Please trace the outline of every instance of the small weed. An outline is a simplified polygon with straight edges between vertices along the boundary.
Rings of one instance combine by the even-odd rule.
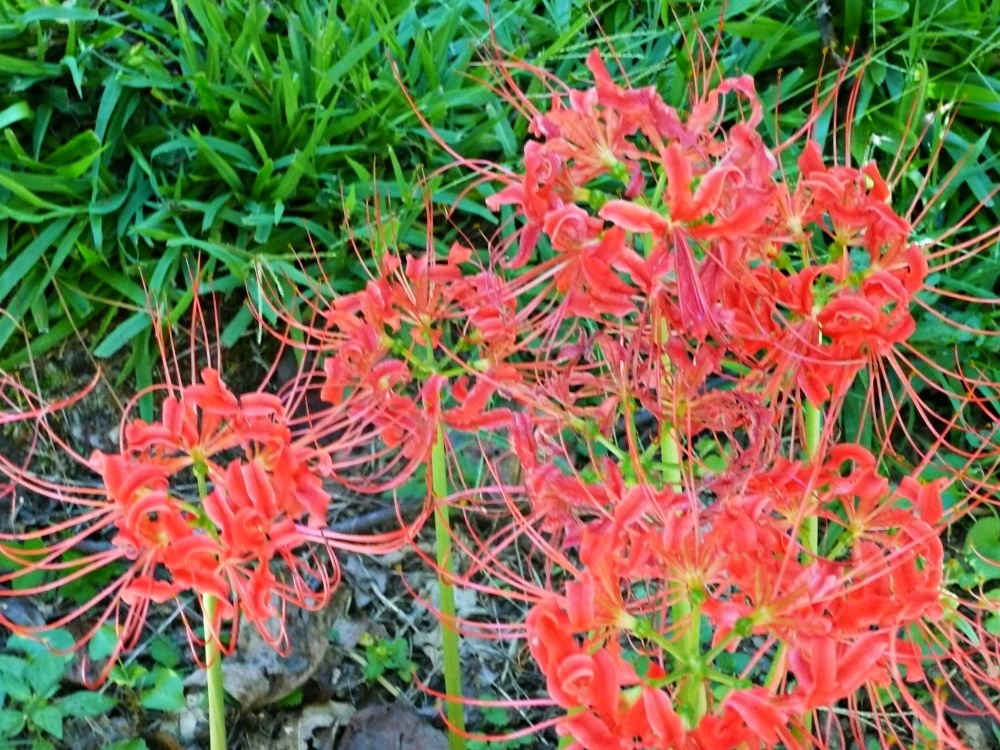
[[[406,640],[402,638],[386,639],[376,639],[367,634],[359,641],[365,650],[366,663],[362,670],[365,678],[371,681],[379,680],[389,673],[395,673],[402,682],[409,682],[412,677],[412,672],[416,665],[409,657],[409,646]]]
[[[58,653],[72,648],[74,641],[67,631],[55,630],[47,635],[47,643],[28,639],[15,635],[7,640],[7,653],[0,654],[0,729],[0,746],[24,745],[24,736],[30,738],[32,750],[48,750],[54,747],[50,739],[62,740],[64,719],[92,717],[106,713],[117,704],[114,699],[101,693],[84,690],[57,697],[63,676],[73,657],[68,653]]]
[[[499,734],[508,729],[510,722],[509,710],[499,706],[486,706],[481,709],[484,724],[483,734]],[[527,747],[538,738],[532,737],[525,737],[506,739],[499,737],[497,739],[485,740],[470,740],[467,745],[468,750],[511,750],[518,748]],[[492,700],[493,696],[484,696],[483,700]]]
[[[110,669],[109,680],[118,687],[128,704],[137,710],[139,708],[169,712],[180,710],[186,706],[182,676],[174,669],[182,660],[182,654],[176,645],[161,635],[150,641],[149,652],[154,664],[150,667],[135,663],[120,663]],[[89,657],[96,662],[100,662],[113,652],[116,637],[113,628],[105,625],[89,643]]]

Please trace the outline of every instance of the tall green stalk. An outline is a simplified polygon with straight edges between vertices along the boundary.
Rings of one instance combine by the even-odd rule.
[[[459,636],[454,625],[456,614],[454,588],[452,581],[453,567],[451,536],[448,507],[439,501],[447,496],[447,476],[444,432],[440,427],[431,455],[432,496],[436,504],[434,515],[435,520],[436,554],[439,571],[439,584],[440,604],[443,620],[441,628],[443,668],[447,698],[447,716],[450,727],[449,736],[449,750],[465,750],[464,733],[465,729],[462,684],[460,667]]]
[[[685,678],[678,694],[681,713],[691,727],[696,726],[707,711],[707,693],[703,675],[700,648],[700,633],[701,625],[700,604],[693,601],[692,592],[683,590],[683,585],[678,585],[677,598],[671,609],[671,618],[674,623],[688,622],[677,643],[678,650],[687,663],[680,666],[692,671]],[[676,429],[663,424],[660,442],[661,457],[665,482],[676,492],[682,491],[681,451]]]
[[[804,437],[804,449],[806,459],[811,461],[817,456],[822,432],[822,415],[819,408],[806,401],[803,407]],[[815,555],[819,552],[819,517],[814,513],[808,516],[803,522],[802,535],[802,542],[808,554]],[[772,665],[772,672],[768,678],[768,685],[773,687],[772,678],[776,678],[777,673],[774,669],[774,665],[784,661],[785,644],[782,643]],[[806,714],[803,718],[803,726],[807,733],[812,730],[812,714]]]
[[[215,612],[217,604],[215,596],[205,594],[203,598],[203,611],[205,626],[205,656],[207,680],[210,750],[226,750],[226,732],[224,708],[224,694],[222,664],[222,654],[218,639],[220,635],[214,631]]]
[[[811,460],[817,456],[822,432],[822,414],[819,408],[806,401],[802,408],[804,428],[804,455],[807,460]],[[802,542],[808,554],[815,555],[819,548],[819,531],[818,516],[814,514],[804,519],[801,532]],[[786,644],[782,642],[778,646],[770,667],[765,683],[770,689],[777,690],[784,669]],[[811,728],[812,716],[808,715],[804,717],[805,727]]]
[[[216,596],[205,594],[202,598],[204,624],[205,652],[209,717],[210,750],[226,750],[225,700],[222,666],[222,654],[219,639],[220,634],[215,631],[215,617],[217,606]],[[207,468],[203,461],[195,460],[193,470],[198,486],[199,495],[202,500],[207,496]]]
[[[701,625],[700,602],[693,601],[693,592],[687,590],[683,584],[677,584],[675,594],[675,602],[670,609],[671,621],[675,624],[687,622],[687,626],[681,634],[677,642],[679,654],[686,663],[678,664],[689,671],[678,691],[680,713],[690,727],[696,727],[707,711],[707,690],[703,673],[704,667],[700,651],[700,635]],[[681,445],[675,426],[665,422],[661,425],[660,450],[664,482],[675,492],[681,492],[683,488],[683,475],[681,467]],[[659,344],[664,347],[670,336],[666,322],[661,320],[657,331]],[[666,372],[672,372],[672,366],[668,357],[664,354],[661,361]]]
[[[804,406],[804,436],[805,458],[810,461],[816,457],[822,432],[822,417],[820,409],[807,401]],[[803,543],[809,553],[816,554],[819,548],[819,534],[818,515],[812,514],[803,521]]]
[[[660,448],[663,467],[663,477],[666,484],[675,492],[680,492],[682,488],[682,474],[680,464],[680,449],[676,432],[672,427],[664,425]]]

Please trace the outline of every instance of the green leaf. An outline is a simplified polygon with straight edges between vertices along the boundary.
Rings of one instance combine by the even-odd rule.
[[[26,674],[27,679],[34,692],[38,695],[48,696],[57,688],[65,673],[68,662],[71,658],[48,652],[36,654],[31,662]]]
[[[115,632],[114,626],[104,625],[98,630],[90,640],[87,645],[89,658],[96,662],[101,662],[107,659],[116,649],[118,645],[119,639]]]
[[[118,704],[114,698],[102,693],[87,691],[78,691],[59,700],[57,704],[64,716],[82,718],[96,716],[106,713]]]
[[[174,642],[161,635],[152,639],[149,646],[150,655],[158,663],[169,668],[174,668],[182,661],[183,657],[182,652]]]
[[[211,143],[201,135],[197,128],[192,128],[188,133],[197,146],[198,150],[215,169],[224,182],[238,195],[244,195],[244,189],[239,176],[233,168],[218,152],[213,146],[218,146],[218,142]]]
[[[24,101],[19,101],[7,107],[0,112],[0,129],[6,128],[15,123],[31,117],[32,112],[30,106]]]
[[[133,663],[128,665],[121,664],[117,664],[110,669],[109,674],[109,678],[114,684],[129,688],[135,688],[144,686],[152,680],[147,679],[149,675],[149,671],[142,665]]]
[[[18,25],[23,25],[43,21],[66,23],[73,21],[97,21],[100,17],[97,11],[86,8],[81,8],[58,6],[37,6],[23,13],[17,20]]]
[[[984,626],[985,631],[995,636],[1000,636],[1000,614],[993,614],[985,619]]]
[[[252,311],[248,305],[243,305],[235,315],[230,320],[226,325],[221,335],[222,345],[228,348],[234,346],[236,342],[240,339],[249,328],[253,320],[253,315]]]
[[[144,331],[151,327],[151,318],[147,312],[139,312],[132,315],[116,327],[111,333],[106,336],[94,350],[94,356],[100,358],[109,358]]]
[[[135,738],[135,739],[123,740],[106,746],[101,750],[148,750],[148,747],[144,740],[140,738]]]
[[[37,264],[45,252],[49,250],[66,230],[70,223],[70,218],[64,218],[49,224],[6,268],[0,275],[0,302],[8,295]]]
[[[59,628],[39,634],[33,638],[17,635],[13,635],[8,639],[7,648],[25,653],[31,657],[50,654],[54,651],[70,652],[75,645],[75,638],[65,629]]]
[[[27,682],[23,679],[23,675],[18,676],[12,675],[0,675],[0,690],[8,694],[13,701],[20,703],[27,703],[32,699],[33,694]]]
[[[42,63],[0,54],[0,73],[5,74],[18,75],[30,77],[45,78],[53,77],[59,74],[59,66],[51,63]]]
[[[187,706],[183,688],[183,680],[180,675],[170,669],[164,668],[159,668],[154,670],[155,681],[153,687],[142,692],[140,698],[141,705],[147,709],[165,711],[177,711]]]
[[[969,530],[966,537],[966,545],[968,550],[988,559],[1000,563],[1000,518],[993,516],[987,516],[977,520]]]
[[[29,721],[37,728],[48,733],[57,739],[62,739],[63,733],[63,715],[57,706],[51,705],[43,705],[29,713]]]
[[[98,140],[103,143],[108,124],[121,95],[123,88],[117,75],[109,75],[104,82],[104,87],[95,121],[94,132]]]
[[[0,654],[0,680],[9,675],[18,678],[22,678],[27,664],[26,660],[7,654]]]
[[[909,10],[910,6],[906,0],[880,0],[872,6],[872,14],[875,20],[880,23],[885,23],[905,16]]]
[[[491,726],[499,728],[505,727],[510,724],[510,719],[508,711],[504,708],[499,706],[483,706],[482,711],[484,721]]]
[[[275,706],[282,708],[294,708],[300,706],[303,700],[304,694],[301,688],[295,690],[286,696],[275,702]]]
[[[864,8],[864,3],[860,0],[845,0],[843,4],[843,12],[842,25],[844,38],[846,42],[854,42],[859,36]]]
[[[26,181],[24,176],[15,177],[0,171],[0,188],[5,188],[23,201],[31,208],[46,210],[48,213],[41,215],[47,218],[70,215],[74,213],[74,209],[65,207],[41,198],[24,185]],[[24,221],[30,218],[36,221],[40,220],[37,215],[32,216],[11,206],[4,206],[0,216],[5,215]]]
[[[83,99],[84,96],[82,86],[83,76],[75,57],[71,56],[67,56],[62,59],[62,63],[68,68],[79,98]]]
[[[384,664],[380,662],[371,660],[362,666],[362,674],[364,678],[370,681],[374,681],[385,675],[386,668]]]
[[[989,516],[977,520],[969,530],[966,537],[966,556],[970,564],[977,574],[985,580],[1000,579],[1000,518]]]
[[[15,737],[21,733],[25,726],[25,717],[23,712],[10,709],[2,709],[0,712],[0,737],[5,738],[11,738]]]

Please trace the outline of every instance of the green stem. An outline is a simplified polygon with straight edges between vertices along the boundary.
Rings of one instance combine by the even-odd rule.
[[[804,406],[805,412],[804,416],[805,424],[805,446],[807,458],[811,459],[815,457],[818,451],[822,430],[822,415],[819,408],[808,402]]]
[[[689,728],[695,728],[707,711],[707,688],[704,677],[704,663],[700,651],[700,636],[701,624],[700,603],[692,602],[692,593],[683,582],[675,583],[676,602],[671,606],[671,619],[676,627],[681,627],[680,623],[687,623],[676,643],[682,659],[678,666],[691,672],[684,679],[678,693],[679,709]],[[660,448],[664,482],[679,494],[683,489],[683,474],[681,468],[681,449],[680,440],[675,426],[664,421],[661,425]],[[669,332],[666,321],[661,320],[657,331],[659,344],[664,348],[669,340]],[[672,368],[669,358],[663,355],[661,359],[666,372],[670,372]]]
[[[204,625],[205,651],[209,716],[210,750],[226,750],[226,736],[222,655],[219,634],[215,630],[215,617],[217,606],[216,597],[206,593],[202,598]],[[199,496],[203,500],[208,495],[207,480],[207,467],[203,460],[196,460],[192,468],[198,486]]]
[[[820,409],[808,401],[805,402],[803,415],[804,427],[805,456],[810,462],[817,457],[822,433],[822,415]],[[804,519],[802,532],[804,545],[808,553],[815,556],[819,550],[819,517],[815,514],[811,514]],[[785,658],[786,644],[782,642],[777,650],[771,672],[768,676],[768,687],[774,688],[780,673],[776,668],[779,663],[783,664]],[[812,722],[812,714],[806,714],[803,718],[803,725],[807,733],[811,732]]]
[[[665,425],[660,429],[664,430],[661,436],[661,458],[663,465],[663,477],[665,482],[675,492],[680,492],[682,488],[682,476],[680,464],[680,448],[676,432],[672,427]]]
[[[817,456],[822,430],[822,418],[820,409],[807,401],[804,406],[805,452],[806,458],[811,461]],[[813,554],[817,554],[819,547],[819,531],[818,516],[810,515],[803,521],[803,543],[808,551]]]
[[[210,750],[226,750],[226,735],[222,662],[222,655],[219,640],[219,634],[215,632],[216,598],[206,593],[203,597],[203,610],[205,626],[205,656],[207,681],[210,745]]]
[[[689,623],[679,640],[680,651],[686,656],[691,673],[685,679],[678,693],[679,702],[682,715],[686,717],[691,728],[696,727],[707,711],[707,688],[703,671],[703,662],[700,652],[700,629],[701,623],[700,606],[692,605],[689,591],[687,598],[679,600],[674,608],[673,615],[681,619],[674,622],[682,621],[686,617]]]
[[[440,606],[443,617],[441,636],[442,641],[443,668],[447,701],[447,714],[449,725],[449,750],[465,750],[465,726],[459,648],[459,636],[454,624],[456,615],[454,588],[452,581],[453,565],[449,512],[446,504],[438,502],[447,496],[447,480],[444,430],[439,428],[431,457],[432,494],[436,504],[434,515],[435,519],[436,554],[439,571]]]
[[[641,617],[636,619],[634,625],[631,629],[632,634],[637,638],[649,641],[659,647],[669,656],[677,662],[682,663],[686,657],[678,650],[678,645],[668,638],[654,629],[653,625],[646,619]]]
[[[674,624],[688,622],[678,641],[678,650],[686,663],[681,665],[691,670],[680,689],[678,695],[681,710],[691,728],[696,727],[707,711],[707,693],[703,675],[701,671],[700,638],[701,621],[700,606],[693,604],[691,592],[686,590],[683,583],[677,585],[677,599],[671,608],[671,617]],[[677,433],[673,427],[663,424],[660,445],[664,480],[676,493],[682,490],[681,452]]]

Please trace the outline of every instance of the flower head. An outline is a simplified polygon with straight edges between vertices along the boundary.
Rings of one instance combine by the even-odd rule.
[[[69,518],[45,528],[4,534],[2,540],[20,566],[0,577],[0,598],[55,591],[99,568],[111,567],[115,576],[98,594],[39,628],[2,621],[10,629],[32,633],[86,618],[87,628],[82,644],[106,622],[114,625],[118,641],[104,674],[121,651],[131,648],[140,637],[151,606],[176,601],[183,614],[185,598],[211,596],[214,601],[205,636],[218,641],[224,621],[237,628],[241,619],[255,626],[280,651],[288,648],[283,615],[288,607],[321,608],[340,581],[336,549],[377,552],[395,549],[409,538],[410,529],[368,536],[339,535],[328,531],[329,491],[325,484],[335,465],[322,430],[313,430],[288,408],[301,402],[300,384],[312,382],[308,374],[276,394],[262,389],[236,396],[215,367],[206,366],[184,386],[179,372],[160,386],[159,418],[149,422],[127,415],[122,421],[122,442],[118,452],[95,452],[88,460],[76,455],[48,426],[41,425],[67,452],[100,478],[99,486],[80,487],[43,480],[25,468],[5,463],[2,469],[20,484],[61,505]],[[158,328],[164,348],[164,372],[170,372],[166,333]],[[26,585],[24,577],[42,572],[43,583]],[[29,421],[44,412],[38,408],[19,415]],[[25,541],[32,541],[31,555],[18,552]],[[201,321],[196,307],[195,329]]]

